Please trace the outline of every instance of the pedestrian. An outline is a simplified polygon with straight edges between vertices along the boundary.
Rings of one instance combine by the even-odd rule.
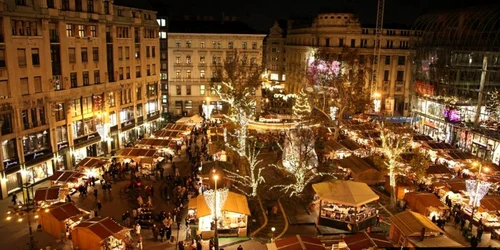
[[[139,236],[141,232],[141,227],[139,223],[136,223],[136,224],[134,228],[136,235],[138,235]]]
[[[72,202],[72,200],[70,194],[67,194],[66,197],[66,202]]]
[[[102,205],[101,201],[99,200],[97,200],[97,208],[100,212],[101,211]]]
[[[153,224],[152,228],[151,229],[153,236],[153,240],[156,241],[158,240],[158,236],[159,232],[158,231],[158,226],[157,228],[156,224]]]
[[[243,248],[240,244],[237,249],[238,250],[243,250]]]
[[[277,217],[278,209],[278,204],[275,204],[272,208],[272,217],[275,218]]]
[[[96,200],[98,196],[98,190],[96,189],[94,189],[93,193],[95,197]]]
[[[184,246],[184,242],[183,241],[179,241],[178,244],[178,249],[180,250],[184,250],[185,249]]]
[[[142,237],[140,234],[137,239],[137,243],[136,247],[140,250],[144,249],[143,248]]]
[[[474,248],[478,246],[478,242],[477,238],[473,235],[471,238],[470,242],[471,246],[472,247]]]
[[[111,192],[112,188],[111,183],[108,182],[107,187],[108,192],[111,194]]]
[[[12,202],[13,206],[17,205],[17,195],[15,194],[13,194],[12,198]]]
[[[481,242],[482,235],[484,231],[484,227],[483,229],[484,226],[481,224],[480,224],[477,230],[477,238],[478,242]]]
[[[159,235],[161,242],[164,242],[165,232],[165,227],[163,226],[161,226],[159,230]]]
[[[169,223],[165,228],[166,235],[166,239],[169,240],[170,240],[172,233],[171,226]]]
[[[94,211],[94,217],[99,217],[99,213],[97,209],[92,210]]]

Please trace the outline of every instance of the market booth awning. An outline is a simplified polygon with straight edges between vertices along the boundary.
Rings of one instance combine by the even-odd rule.
[[[65,183],[70,182],[75,182],[80,178],[84,177],[85,175],[79,171],[69,170],[66,170],[62,171],[56,171],[53,175],[48,178],[48,180],[55,182]]]
[[[167,139],[171,139],[178,138],[180,133],[178,131],[174,131],[163,129],[156,132],[155,131],[154,137],[156,138]]]
[[[248,207],[248,203],[246,197],[244,195],[228,191],[227,195],[227,199],[220,211],[225,211],[230,212],[247,215],[250,215],[250,211]],[[196,209],[197,217],[202,217],[210,215],[211,211],[207,204],[205,199],[203,195],[200,195],[196,197],[189,200],[188,209]]]
[[[64,197],[65,193],[64,195],[63,188],[60,186],[53,186],[49,187],[43,187],[39,188],[35,191],[34,200],[37,202],[47,201],[50,202],[56,201]]]
[[[442,233],[443,231],[427,217],[421,214],[407,210],[397,214],[389,218],[393,225],[397,227],[406,237],[415,236],[420,236],[424,227],[425,229],[426,235],[438,233]]]
[[[336,180],[313,184],[312,186],[314,190],[322,200],[326,200],[333,203],[339,203],[345,205],[357,207],[378,200],[379,196],[374,193],[369,186],[365,183],[350,181]]]
[[[306,236],[296,235],[296,236],[284,238],[275,240],[275,242],[267,244],[266,246],[268,250],[322,250],[326,249],[320,239]]]
[[[374,249],[383,248],[393,248],[394,246],[384,235],[372,233],[368,233],[365,231],[352,235],[346,236],[343,240],[347,245],[349,249],[367,249],[376,248]]]
[[[131,148],[125,148],[116,156],[126,158],[146,157],[153,157],[157,152],[157,150],[153,149],[149,149]]]
[[[107,163],[107,161],[101,158],[86,157],[77,164],[77,169],[83,167],[101,167],[106,165]]]
[[[121,226],[115,221],[108,217],[103,218],[99,217],[95,217],[88,220],[83,221],[74,227],[72,235],[73,246],[82,249],[88,249],[97,250],[104,249],[104,241],[112,237],[113,238],[119,240],[123,239],[130,230]]]
[[[500,211],[500,196],[496,195],[487,195],[480,200],[481,207],[489,211]]]
[[[422,192],[409,192],[405,194],[404,200],[407,202],[408,209],[409,207],[413,211],[417,212],[426,216],[429,216],[430,212],[430,209],[434,208],[440,210],[444,210],[449,208],[439,200],[435,194]]]
[[[161,148],[175,148],[176,144],[177,143],[168,139],[152,139],[144,138],[146,139],[142,139],[139,143],[136,144],[136,147],[142,148],[141,147],[158,149]]]
[[[53,204],[38,212],[38,221],[44,231],[61,240],[61,233],[66,233],[66,223],[72,224],[77,223],[85,216],[88,214],[87,212],[79,209],[73,203],[69,202],[59,202]]]

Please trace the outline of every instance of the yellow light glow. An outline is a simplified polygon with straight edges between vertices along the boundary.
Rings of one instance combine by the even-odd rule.
[[[484,170],[484,172],[489,172],[491,170],[487,167],[485,167]]]
[[[219,177],[218,175],[214,175],[213,177],[215,181],[217,181]]]
[[[374,98],[380,98],[381,96],[381,94],[377,92],[374,93]]]
[[[49,211],[48,207],[47,209],[46,207],[45,212],[48,213]]]
[[[19,217],[18,222],[22,222],[22,220],[24,219],[20,218]]]
[[[475,167],[476,167],[480,164],[478,162],[474,162],[471,164]]]
[[[34,218],[37,219],[39,218],[39,215],[35,215]]]
[[[10,221],[12,218],[13,217],[10,216],[6,217],[6,220]]]

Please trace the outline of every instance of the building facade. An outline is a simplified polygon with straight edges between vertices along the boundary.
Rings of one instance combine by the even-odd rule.
[[[265,38],[264,53],[263,52],[264,57],[263,64],[269,75],[269,80],[274,81],[282,82],[286,80],[285,70],[286,62],[285,51],[286,37],[286,30],[283,29],[277,21],[275,21],[274,25],[271,27],[269,35]]]
[[[83,158],[89,156],[105,156],[155,130],[160,108],[158,100],[159,79],[160,75],[158,27],[154,11],[129,7],[120,1],[79,0],[45,1],[0,1],[0,110],[2,150],[0,156],[2,162],[0,188],[3,199],[23,185],[37,183],[52,175],[57,169],[70,169]]]
[[[168,18],[165,14],[157,17],[157,19],[160,31],[159,35],[160,43],[160,83],[161,93],[160,100],[162,112],[162,119],[164,120],[169,119],[169,109],[168,105],[169,101],[168,96],[168,45],[167,41],[168,31]]]
[[[206,20],[170,20],[169,24],[168,43],[169,110],[174,115],[188,116],[197,114],[210,116],[213,112],[222,111],[223,105],[215,92],[211,90],[211,78],[214,77],[216,67],[221,67],[226,59],[237,51],[241,59],[246,58],[247,63],[260,67],[262,60],[262,47],[265,34],[258,34],[246,25],[242,23],[228,18],[222,21]],[[261,90],[256,91],[258,112],[260,105]]]
[[[337,54],[341,57],[341,50],[345,47],[356,49],[360,57],[360,61],[367,65],[371,69],[375,41],[374,28],[363,27],[355,15],[350,13],[323,13],[316,16],[311,25],[295,27],[292,21],[289,25],[286,40],[286,64],[287,86],[290,92],[297,93],[306,81],[303,74],[294,74],[294,72],[305,71],[308,59],[314,54],[315,49],[326,49],[332,53]],[[377,90],[383,100],[386,115],[402,115],[406,116],[409,114],[411,71],[411,65],[409,41],[414,32],[409,29],[393,29],[385,28],[382,35],[380,64],[376,71]],[[371,75],[367,69],[365,80],[367,87],[371,85]]]

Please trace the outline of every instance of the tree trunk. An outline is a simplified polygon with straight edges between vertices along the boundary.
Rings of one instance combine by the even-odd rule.
[[[245,113],[241,111],[240,110],[239,117],[239,123],[240,129],[239,127],[238,154],[241,156],[245,156],[246,154],[246,142],[248,123],[248,119]]]
[[[391,204],[393,207],[396,203],[396,178],[393,167],[389,167],[389,176],[390,186],[392,190],[391,191]]]
[[[334,127],[335,131],[334,132],[334,140],[337,141],[340,135],[340,127],[341,123],[343,120],[343,111],[342,111],[338,113],[338,116],[336,121],[334,121],[335,126]]]

